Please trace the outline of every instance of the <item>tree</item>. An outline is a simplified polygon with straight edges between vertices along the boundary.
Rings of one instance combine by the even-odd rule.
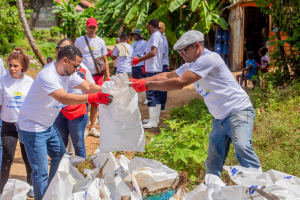
[[[3,54],[9,53],[12,49],[10,48],[10,44],[14,43],[16,39],[24,35],[22,24],[18,15],[19,15],[18,10],[16,6],[14,1],[8,0],[3,0],[1,1],[0,2],[0,33],[1,31],[0,38],[0,53]],[[29,20],[31,11],[30,10],[26,10],[25,12],[27,20],[28,18]]]
[[[45,59],[39,50],[39,49],[31,33],[31,31],[27,22],[27,20],[24,9],[22,0],[16,0],[17,5],[20,17],[21,22],[23,26],[24,32],[25,30],[25,35],[26,35],[30,45],[33,51],[38,59],[42,65],[43,66],[47,64]]]
[[[227,24],[225,20],[219,16],[220,10],[219,0],[159,0],[148,1],[132,0],[129,1],[117,0],[109,1],[102,7],[102,11],[98,11],[97,15],[100,22],[99,35],[104,36],[117,32],[122,27],[130,31],[135,28],[143,29],[149,20],[155,18],[165,23],[166,27],[165,33],[171,45],[174,45],[179,37],[185,32],[192,29],[201,31],[205,34],[209,31],[212,23],[220,25],[223,29],[227,29]]]
[[[82,1],[80,0],[74,2],[74,0],[69,0],[67,4],[65,1],[66,0],[62,0],[62,6],[61,4],[54,1],[52,2],[56,4],[56,6],[52,7],[55,9],[51,12],[55,14],[57,14],[48,20],[49,21],[56,18],[57,19],[61,20],[60,27],[61,31],[63,35],[67,35],[68,38],[75,40],[77,36],[81,36],[86,32],[85,28],[86,22],[89,17],[95,17],[95,10],[99,9],[101,4],[101,0],[96,4],[95,3],[95,7],[90,7],[81,12],[76,11],[75,7]]]
[[[281,85],[284,83],[292,81],[294,79],[300,79],[300,58],[299,54],[300,46],[300,7],[299,0],[254,0],[257,5],[261,8],[262,12],[272,17],[272,21],[276,35],[268,40],[278,39],[275,41],[270,43],[276,47],[276,48],[271,58],[276,61],[273,63],[276,67],[276,71],[271,78],[276,80],[275,85]],[[282,34],[285,33],[289,38],[285,40],[282,40]],[[290,45],[289,49],[284,47],[285,43]]]

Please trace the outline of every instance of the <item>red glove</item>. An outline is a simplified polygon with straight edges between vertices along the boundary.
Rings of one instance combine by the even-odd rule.
[[[112,50],[110,50],[107,55],[109,57],[111,57],[112,52],[113,54]]]
[[[110,81],[110,78],[109,80],[107,77],[105,81]]]
[[[90,102],[92,102],[108,105],[112,102],[113,96],[109,94],[105,94],[101,92],[99,92],[95,94],[88,94],[88,102],[92,103]]]
[[[136,82],[140,80],[140,79],[129,78],[129,81],[132,82]]]
[[[135,65],[139,63],[139,61],[140,63],[139,58],[135,57],[132,57],[133,60],[131,62],[132,65]]]
[[[146,74],[145,67],[145,66],[144,64],[142,71],[143,74]]]
[[[149,80],[140,80],[136,82],[130,84],[137,93],[144,92],[144,91],[148,91],[148,90],[145,86],[145,82]]]

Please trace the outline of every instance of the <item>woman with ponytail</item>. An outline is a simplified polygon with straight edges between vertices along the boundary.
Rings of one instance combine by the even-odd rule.
[[[1,139],[2,139],[3,151],[1,173],[0,192],[2,193],[4,187],[8,180],[10,171],[14,158],[17,143],[18,139],[18,134],[16,126],[17,119],[23,102],[26,97],[33,82],[32,78],[24,74],[29,68],[30,62],[29,57],[23,53],[22,49],[16,47],[13,51],[8,57],[7,63],[8,69],[8,73],[0,78],[0,105],[2,122]],[[33,191],[31,175],[32,170],[28,160],[24,145],[22,142],[22,138],[20,138],[20,144],[22,157],[24,161],[26,167],[27,175],[27,183],[32,187],[28,193],[28,197],[33,197]]]

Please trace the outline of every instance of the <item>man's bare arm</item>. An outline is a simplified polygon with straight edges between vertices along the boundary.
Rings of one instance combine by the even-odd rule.
[[[87,97],[87,95],[81,95],[68,93],[67,94],[63,88],[60,89],[55,91],[49,94],[49,96],[53,97],[55,99],[59,102],[65,105],[77,105],[81,104],[86,103],[88,102]]]
[[[193,72],[188,70],[182,76],[175,78],[168,79],[163,81],[146,81],[145,83],[145,87],[149,90],[150,90],[169,91],[182,89],[182,88],[195,82],[202,78],[202,77],[197,74]]]
[[[75,87],[76,88],[81,90],[89,94],[92,94],[102,91],[102,87],[96,84],[91,83],[85,80],[85,81],[82,82],[82,83]]]
[[[143,61],[147,60],[155,56],[157,52],[157,47],[153,46],[151,47],[151,51],[147,54],[144,56],[139,58],[140,63],[142,61]]]
[[[155,81],[161,81],[170,79],[174,78],[178,78],[179,77],[176,72],[177,71],[173,71],[171,72],[167,72],[161,73],[151,77],[145,78],[144,79],[144,80]]]
[[[107,58],[107,56],[103,56],[103,58],[105,62],[104,61],[105,64],[106,70],[105,74],[106,72],[106,77],[110,79],[109,65]]]

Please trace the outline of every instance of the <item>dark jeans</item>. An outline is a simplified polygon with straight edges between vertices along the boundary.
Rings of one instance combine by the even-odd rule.
[[[144,65],[140,66],[133,66],[132,69],[132,78],[137,79],[139,79],[146,78],[146,74],[144,74],[143,75],[142,70],[144,66]]]
[[[3,121],[3,124],[1,132],[1,136],[3,147],[3,156],[1,172],[1,179],[0,192],[2,193],[4,187],[8,180],[11,167],[11,166],[13,162],[17,143],[18,139],[18,133],[16,129],[15,123],[11,123]],[[24,144],[20,143],[22,157],[24,161],[26,169],[27,175],[27,183],[32,186],[32,182],[31,175],[32,170],[29,163],[25,149]]]
[[[86,153],[84,137],[85,130],[88,120],[88,113],[76,119],[70,121],[69,119],[68,119],[60,112],[54,123],[58,130],[59,130],[60,134],[66,148],[68,145],[68,139],[70,134],[70,138],[71,137],[75,151],[75,155],[85,158],[86,157]]]
[[[150,107],[156,107],[156,104],[161,104],[161,99],[162,93],[161,91],[153,90],[149,90],[147,91],[146,92],[146,97],[148,101],[147,106]],[[146,72],[146,78],[149,77],[151,77],[160,73],[162,72],[158,72],[150,73]]]
[[[165,91],[161,91],[161,110],[165,110],[165,105],[167,101],[167,92]],[[167,65],[163,65],[163,71],[161,72],[170,72],[169,66]]]

